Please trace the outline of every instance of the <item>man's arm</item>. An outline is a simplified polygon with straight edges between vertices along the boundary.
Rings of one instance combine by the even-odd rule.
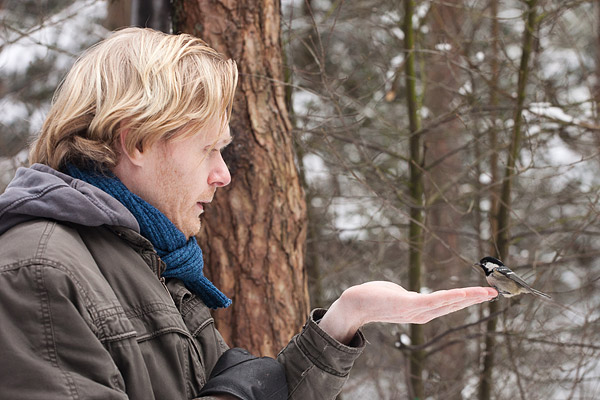
[[[295,336],[277,358],[285,367],[291,399],[332,400],[340,392],[355,361],[361,354],[365,346],[365,340],[359,329],[362,325],[372,322],[411,323],[424,323],[438,317],[461,309],[471,305],[487,301],[497,296],[497,292],[493,288],[479,287],[445,290],[427,294],[410,292],[391,282],[370,282],[347,289],[331,306],[327,311],[319,309],[313,311],[300,334]]]
[[[407,323],[422,324],[436,318],[459,310],[469,306],[491,300],[498,295],[497,291],[490,287],[476,287],[442,290],[427,294],[411,292],[391,282],[376,281],[366,283],[349,288],[333,303],[320,322],[320,327],[332,337],[342,343],[347,344],[351,341],[360,327],[371,322]]]
[[[124,380],[112,357],[93,332],[94,326],[90,317],[85,314],[84,299],[73,301],[78,293],[75,282],[66,274],[53,266],[35,265],[3,266],[0,270],[0,347],[0,385],[3,398],[20,399],[44,398],[51,399],[78,397],[92,399],[127,399]],[[143,396],[153,394],[138,387],[135,392]]]
[[[341,390],[355,361],[362,353],[366,344],[364,337],[359,331],[350,343],[346,344],[341,343],[321,329],[319,322],[327,310],[317,309],[312,311],[301,333],[293,337],[289,344],[278,354],[278,361],[285,367],[290,400],[334,400]]]

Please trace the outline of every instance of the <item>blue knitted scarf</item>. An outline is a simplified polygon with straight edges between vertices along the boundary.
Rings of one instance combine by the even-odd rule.
[[[135,217],[140,227],[140,233],[151,242],[166,266],[163,276],[177,278],[183,281],[186,287],[201,298],[208,307],[213,308],[227,307],[231,304],[231,300],[215,287],[203,274],[203,255],[195,237],[187,240],[185,236],[163,213],[129,190],[115,175],[108,171],[98,172],[93,169],[82,170],[70,164],[66,168],[66,172],[74,178],[82,180],[104,191],[122,203]]]

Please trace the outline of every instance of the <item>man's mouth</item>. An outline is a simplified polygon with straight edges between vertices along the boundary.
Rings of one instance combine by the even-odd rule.
[[[200,215],[201,214],[205,211],[204,210],[205,205],[211,203],[213,199],[214,193],[214,191],[210,197],[206,196],[202,196],[208,200],[197,201],[196,205],[200,211]]]

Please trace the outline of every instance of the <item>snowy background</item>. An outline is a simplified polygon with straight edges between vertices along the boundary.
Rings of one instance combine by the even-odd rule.
[[[498,346],[495,399],[600,399],[599,338],[600,216],[600,118],[597,111],[600,94],[600,8],[595,1],[546,1],[539,1],[544,18],[537,31],[525,104],[522,148],[519,155],[511,215],[511,245],[508,263],[532,285],[551,293],[556,304],[540,302],[529,297],[501,303],[504,311],[497,333]],[[408,126],[403,84],[404,55],[401,5],[377,0],[350,2],[287,0],[283,2],[282,37],[289,71],[295,139],[311,215],[307,259],[310,275],[311,300],[315,306],[328,306],[347,286],[373,279],[389,279],[401,284],[407,282],[408,226],[407,178]],[[413,24],[417,27],[420,110],[428,148],[427,232],[424,291],[482,283],[465,260],[476,261],[493,247],[490,222],[493,194],[498,184],[490,164],[495,154],[502,172],[514,122],[519,59],[522,53],[523,1],[498,1],[499,38],[491,36],[492,14],[487,2],[458,2],[442,25],[434,23],[439,2],[419,1]],[[6,187],[17,167],[27,164],[27,145],[40,129],[55,89],[82,50],[107,36],[107,0],[4,0],[0,6],[0,192]],[[426,380],[432,398],[476,398],[485,329],[485,306],[428,325],[428,339],[471,322],[430,347]],[[373,325],[366,328],[370,348],[359,361],[342,395],[343,399],[400,399],[406,396],[406,346],[410,345],[407,326]],[[433,73],[445,69],[453,78],[438,87]],[[447,104],[435,104],[435,89],[451,93]],[[492,83],[493,59],[500,70],[496,87]],[[499,50],[493,52],[492,40],[498,39]]]

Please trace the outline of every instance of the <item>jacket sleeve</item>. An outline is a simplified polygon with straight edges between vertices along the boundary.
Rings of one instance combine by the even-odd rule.
[[[359,331],[348,346],[341,343],[331,337],[320,328],[317,322],[322,318],[326,311],[322,309],[315,309],[310,315],[301,333],[293,337],[289,344],[278,354],[278,359],[285,367],[289,391],[289,399],[298,400],[310,399],[315,400],[334,400],[341,390],[355,361],[362,353],[366,344],[363,334]]]
[[[112,359],[107,348],[112,343],[105,343],[101,339],[106,332],[95,331],[94,316],[90,312],[85,295],[77,281],[58,265],[27,264],[0,267],[0,397],[8,399],[73,399],[77,398],[94,399],[126,399],[125,384],[118,367],[119,360]],[[115,309],[94,310],[97,314],[109,319],[120,320],[115,316],[120,310]],[[119,345],[125,347],[120,354],[126,355],[128,340],[119,340]]]

